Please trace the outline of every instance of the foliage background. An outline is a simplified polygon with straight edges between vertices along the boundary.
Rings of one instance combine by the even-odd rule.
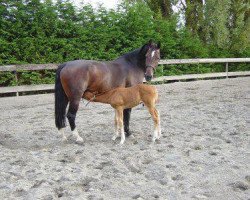
[[[220,57],[250,57],[250,6],[248,0],[182,0],[123,0],[116,10],[108,10],[101,6],[96,10],[91,5],[85,4],[77,8],[68,0],[58,0],[55,4],[50,0],[0,0],[0,65],[31,63],[60,63],[71,60],[82,59],[111,60],[127,52],[140,47],[150,39],[161,42],[161,59]],[[167,75],[224,71],[224,65],[194,65],[160,66],[157,71],[157,75]],[[18,73],[20,84],[54,83],[54,71],[47,70],[40,72],[22,72]],[[0,85],[16,85],[13,73],[2,73],[0,75]],[[250,70],[249,64],[231,65],[230,70]],[[173,6],[178,7],[178,12],[173,12]]]

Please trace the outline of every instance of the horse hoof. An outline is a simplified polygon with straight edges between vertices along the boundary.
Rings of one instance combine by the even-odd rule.
[[[64,136],[62,139],[63,142],[67,142],[68,141],[67,137]]]
[[[125,131],[125,136],[128,137],[132,135],[133,134],[129,131]]]
[[[113,141],[115,141],[117,137],[115,134],[112,138]]]
[[[134,135],[130,135],[130,136],[133,140],[135,137]]]
[[[121,147],[124,143],[124,141],[121,141],[120,143]]]
[[[83,144],[83,142],[84,142],[82,138],[78,138],[76,141],[77,144]]]

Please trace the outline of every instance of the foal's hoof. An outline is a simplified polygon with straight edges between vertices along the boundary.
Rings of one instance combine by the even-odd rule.
[[[84,140],[81,138],[77,138],[76,143],[79,144],[83,144]]]
[[[63,138],[62,136],[62,141],[65,142],[69,141],[68,140],[66,136],[64,136]]]
[[[121,146],[124,144],[125,140],[121,140],[120,143]]]
[[[129,136],[131,137],[130,138],[134,139],[135,137],[133,134]]]
[[[115,141],[117,137],[115,134],[112,138],[113,141]]]

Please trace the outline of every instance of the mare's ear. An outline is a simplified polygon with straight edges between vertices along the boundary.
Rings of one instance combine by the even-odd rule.
[[[148,43],[149,46],[152,46],[153,44],[153,40],[151,38]]]
[[[160,49],[161,45],[161,42],[158,42],[157,44],[157,48]]]
[[[140,54],[142,55],[145,55],[147,52],[149,47],[148,44],[145,44],[145,46],[144,44],[140,50]]]

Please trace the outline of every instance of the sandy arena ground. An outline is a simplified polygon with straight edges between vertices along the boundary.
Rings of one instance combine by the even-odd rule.
[[[152,144],[149,134],[153,132],[153,123],[146,109],[141,106],[136,107],[132,112],[131,127],[135,138],[128,138],[123,146],[118,145],[119,140],[112,141],[114,112],[109,105],[92,103],[86,108],[82,102],[77,117],[77,126],[80,134],[85,140],[83,145],[76,144],[71,136],[68,142],[63,143],[54,125],[54,103],[53,94],[16,97],[0,98],[0,199],[23,199],[32,200],[41,199],[45,200],[56,199],[74,200],[81,199],[87,200],[146,199],[183,200],[196,199],[233,200],[241,199],[246,200],[250,198],[250,146],[249,142],[250,130],[250,77],[242,78],[200,81],[192,82],[182,82],[157,86],[160,94],[160,101],[157,106],[161,114],[161,120],[163,135],[160,141]],[[70,131],[68,127],[66,133],[70,136]]]

